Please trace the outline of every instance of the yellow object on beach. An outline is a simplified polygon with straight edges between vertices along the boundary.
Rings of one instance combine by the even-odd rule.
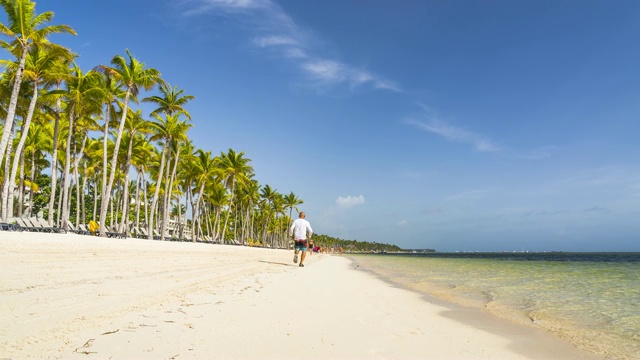
[[[92,220],[89,223],[89,228],[90,232],[92,235],[96,235],[96,234],[100,228],[99,224],[96,221]]]

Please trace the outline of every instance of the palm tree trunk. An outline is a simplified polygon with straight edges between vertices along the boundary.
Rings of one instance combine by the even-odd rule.
[[[107,161],[108,155],[108,145],[109,127],[110,117],[111,113],[109,103],[107,103],[105,110],[105,121],[103,135],[103,168],[102,177],[101,200],[101,211],[102,209],[102,204],[107,197],[106,191],[107,189],[106,185],[108,180],[108,165]],[[94,219],[95,217],[95,210],[94,212]],[[102,220],[102,213],[100,218]]]
[[[36,151],[34,151],[32,155],[31,164],[31,171],[30,178],[31,184],[35,184],[35,173],[36,173],[35,169],[35,165]],[[33,198],[34,194],[33,189],[32,187],[30,191],[29,202],[29,209],[28,216],[31,217],[33,213]]]
[[[203,180],[198,193],[198,198],[195,204],[195,208],[192,208],[192,241],[195,242],[196,240],[196,225],[199,221],[200,214],[199,213],[199,209],[202,197],[204,192],[205,182],[204,180]]]
[[[76,157],[74,164],[74,173],[76,189],[76,228],[78,224],[80,217],[80,193],[79,168],[79,164],[83,157],[84,153],[84,149],[86,145],[88,137],[88,133],[86,131],[85,135],[81,144],[80,152]]]
[[[94,221],[96,218],[97,209],[98,199],[98,183],[97,178],[94,185],[94,203],[92,217]],[[85,221],[85,225],[87,224]]]
[[[24,203],[24,193],[25,189],[24,176],[25,154],[24,151],[23,151],[20,157],[20,172],[19,181],[18,204],[18,217],[22,217],[23,213]]]
[[[167,145],[165,144],[161,157],[160,170],[159,168],[157,183],[154,197],[153,198],[151,207],[150,212],[148,227],[148,239],[153,241],[153,228],[154,216],[155,208],[158,202],[159,191],[161,184],[161,180],[164,169],[166,152],[167,152]]]
[[[133,139],[133,134],[131,134],[131,139],[130,139],[125,162],[125,177],[124,196],[123,194],[124,201],[122,217],[121,226],[121,230],[119,231],[125,232],[126,235],[129,236],[128,215],[129,206],[128,195],[129,171],[132,151]]]
[[[230,192],[229,206],[229,210],[227,212],[224,225],[221,239],[221,243],[224,244],[225,239],[225,235],[229,217],[232,210],[234,193],[235,183],[235,181],[232,181]]]
[[[167,160],[166,174],[164,176],[165,186],[163,200],[161,204],[163,210],[161,214],[159,212],[158,217],[162,216],[162,220],[158,219],[160,223],[159,225],[161,241],[165,241],[166,218],[167,212],[166,207],[167,209],[167,201],[168,203],[167,197],[169,190],[169,176],[171,168],[171,158],[170,153]]]
[[[109,181],[105,192],[105,196],[101,205],[101,220],[104,221],[104,216],[106,216],[107,206],[110,200],[110,194],[114,183],[117,166],[117,159],[121,140],[124,130],[128,108],[128,104],[130,97],[132,88],[128,87],[126,92],[119,129],[117,133],[115,145],[111,163],[112,168],[110,172]],[[106,237],[106,230],[101,227],[100,232],[100,237]]]
[[[4,122],[5,125],[3,131],[2,137],[0,140],[0,158],[5,158],[5,152],[9,145],[14,123],[18,97],[20,90],[28,49],[27,45],[23,44],[22,52],[15,77],[6,118]],[[7,162],[10,156],[6,156],[6,160]],[[7,216],[3,211],[3,216]],[[2,220],[6,221],[6,218]]]
[[[75,105],[72,105],[71,111],[69,113],[69,128],[66,147],[66,153],[65,166],[63,174],[63,183],[62,196],[61,203],[66,204],[69,193],[69,178],[71,158],[71,146],[72,140],[74,119]],[[62,210],[62,227],[67,230],[68,215],[67,210],[65,205]]]
[[[15,181],[17,174],[18,167],[20,163],[21,154],[24,147],[30,126],[38,95],[38,82],[34,80],[33,91],[33,95],[31,99],[26,119],[24,119],[21,131],[21,136],[17,147],[16,148],[10,176],[8,181],[5,180],[3,191],[3,195],[8,199],[3,203],[3,207],[2,211],[3,215],[3,221],[7,223],[7,217],[12,216],[13,210],[13,196],[8,194],[13,194],[15,187]],[[10,127],[9,123],[5,121],[5,127]],[[6,156],[6,161],[9,161],[10,156]]]
[[[165,202],[162,225],[161,224],[162,237],[162,241],[164,238],[168,221],[168,217],[170,213],[170,208],[173,183],[176,173],[178,165],[180,152],[180,145],[178,144],[177,146],[174,163],[173,170],[171,171],[171,175],[170,179],[167,179],[167,185],[165,188]]]
[[[4,174],[10,174],[11,164],[9,160],[11,156],[7,156],[4,162]],[[0,197],[2,197],[2,206],[0,206],[0,213],[4,218],[5,214],[5,212],[1,210],[6,201],[8,201],[7,196],[4,195],[4,191],[0,191]],[[12,142],[8,144],[7,153],[10,154],[13,152],[13,142]],[[5,178],[5,183],[9,180]],[[4,184],[3,182],[2,188],[4,189]],[[10,194],[11,197],[14,194]],[[6,222],[6,219],[2,221]],[[6,216],[8,217],[8,213]]]
[[[51,179],[51,194],[49,202],[48,212],[48,220],[49,226],[53,226],[54,214],[54,208],[57,186],[57,158],[58,146],[59,128],[60,118],[61,104],[61,100],[59,97],[56,102],[55,119],[54,125],[53,144],[52,157],[51,168],[52,172]],[[58,89],[60,89],[60,85],[58,83]]]
[[[83,166],[83,174],[84,172],[83,180],[81,196],[81,213],[82,215],[78,217],[76,225],[82,224],[86,223],[86,201],[87,186],[88,178],[86,168],[86,163],[84,163]]]
[[[140,190],[141,174],[138,168],[137,171],[136,185],[135,198],[135,219],[136,217],[135,225],[136,237],[140,236],[139,232],[140,220]]]

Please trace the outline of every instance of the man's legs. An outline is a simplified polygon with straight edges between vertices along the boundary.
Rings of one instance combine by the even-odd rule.
[[[304,266],[303,263],[305,258],[306,252],[307,251],[302,251],[301,254],[300,265],[298,266],[302,267]]]

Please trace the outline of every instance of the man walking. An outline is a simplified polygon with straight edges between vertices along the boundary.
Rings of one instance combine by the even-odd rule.
[[[306,215],[303,211],[299,213],[299,218],[294,221],[290,228],[289,233],[292,237],[295,242],[294,247],[295,248],[294,263],[298,263],[298,256],[299,252],[302,252],[301,255],[299,267],[304,267],[303,263],[304,261],[308,243],[307,239],[311,239],[313,231],[309,222],[305,219]]]

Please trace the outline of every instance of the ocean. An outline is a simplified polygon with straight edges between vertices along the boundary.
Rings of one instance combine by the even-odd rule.
[[[453,303],[483,309],[497,316],[530,326],[540,327],[569,341],[577,347],[602,356],[607,359],[640,359],[640,253],[577,253],[551,252],[547,253],[438,253],[349,255],[359,267],[395,284]]]

